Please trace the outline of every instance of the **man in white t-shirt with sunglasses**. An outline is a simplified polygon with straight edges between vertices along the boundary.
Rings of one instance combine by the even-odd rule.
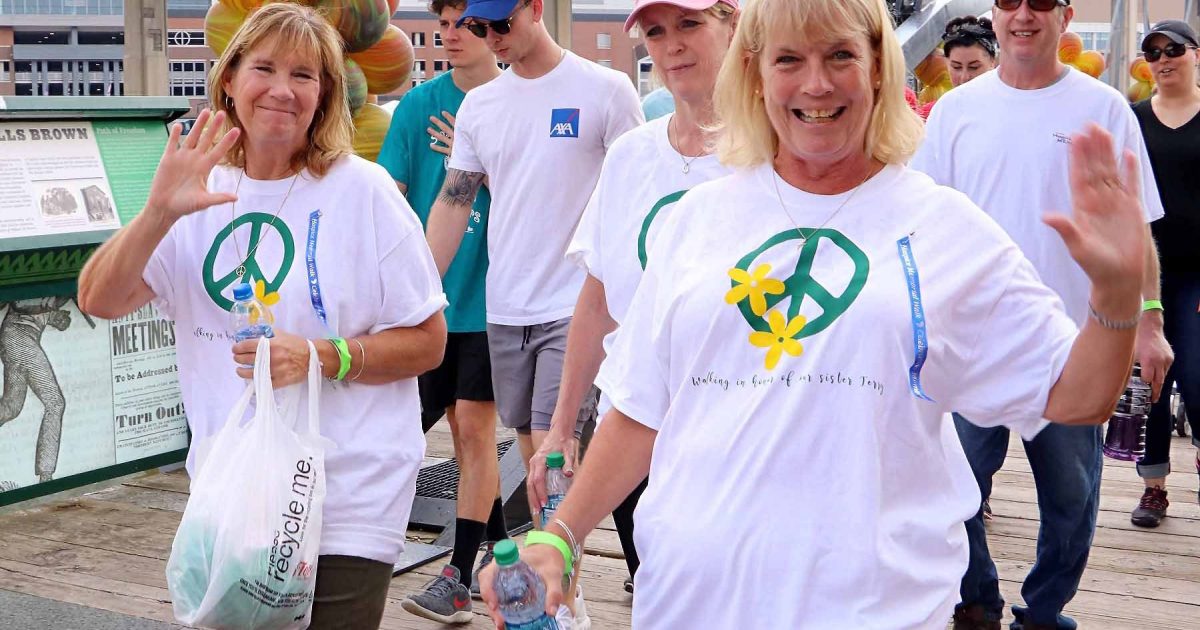
[[[1000,67],[950,92],[936,103],[928,120],[926,140],[911,165],[931,175],[938,183],[959,189],[1000,224],[1032,262],[1044,282],[1062,297],[1068,314],[1082,325],[1088,316],[1088,280],[1053,229],[1042,222],[1042,212],[1072,209],[1067,164],[1071,137],[1093,122],[1111,133],[1119,156],[1130,150],[1139,161],[1143,207],[1148,223],[1164,215],[1139,127],[1127,100],[1116,90],[1058,61],[1058,41],[1075,14],[1070,0],[995,0],[992,15],[1000,50]],[[1077,624],[1060,612],[1073,597],[1085,568],[1097,518],[1102,465],[1100,428],[1051,425],[1024,444],[1038,492],[1041,522],[1036,560],[1020,590],[1027,607],[1014,606],[1013,630],[1074,629]],[[999,630],[1004,603],[988,546],[981,512],[967,522],[971,563],[961,585],[961,601],[954,618],[955,630]],[[1157,254],[1147,225],[1148,253],[1142,296],[1147,306],[1138,326],[1136,357],[1157,395],[1172,357],[1162,333],[1158,270]],[[992,477],[1004,462],[1010,436],[1006,428],[981,428],[956,415],[956,429],[984,497],[991,493]]]
[[[468,92],[458,113],[452,152],[444,186],[430,213],[426,235],[440,271],[445,273],[461,242],[475,197],[485,178],[492,197],[487,238],[489,265],[486,281],[487,330],[495,399],[502,424],[516,430],[523,459],[528,462],[548,430],[558,395],[567,331],[584,275],[564,254],[597,180],[606,151],[622,133],[644,122],[640,102],[628,76],[565,51],[552,39],[542,22],[544,0],[470,0],[458,23],[485,40],[500,62],[511,64],[499,77]]]

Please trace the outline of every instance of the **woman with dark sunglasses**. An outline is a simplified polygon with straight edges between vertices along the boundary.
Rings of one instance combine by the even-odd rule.
[[[1160,251],[1162,271],[1162,305],[1165,336],[1175,352],[1175,361],[1166,376],[1163,392],[1170,392],[1171,383],[1177,383],[1192,427],[1193,445],[1197,446],[1196,469],[1200,473],[1200,385],[1200,272],[1200,202],[1200,184],[1195,175],[1195,167],[1200,161],[1200,97],[1196,33],[1183,21],[1167,20],[1156,24],[1142,41],[1142,51],[1151,68],[1157,88],[1155,95],[1133,106],[1142,130],[1166,215],[1151,226]],[[1136,466],[1146,488],[1137,508],[1130,515],[1133,525],[1156,528],[1166,515],[1168,504],[1165,482],[1170,470],[1171,419],[1169,395],[1162,396],[1152,407],[1147,430],[1145,457]]]

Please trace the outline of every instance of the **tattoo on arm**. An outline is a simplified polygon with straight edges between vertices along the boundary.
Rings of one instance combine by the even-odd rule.
[[[480,173],[449,169],[444,184],[439,195],[438,200],[451,205],[470,207],[473,203],[485,177],[485,173]]]

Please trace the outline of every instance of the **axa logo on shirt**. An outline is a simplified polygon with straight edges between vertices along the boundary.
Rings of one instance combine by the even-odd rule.
[[[580,111],[577,107],[573,109],[553,109],[551,119],[551,128],[550,137],[564,137],[577,138],[579,134],[579,125]]]

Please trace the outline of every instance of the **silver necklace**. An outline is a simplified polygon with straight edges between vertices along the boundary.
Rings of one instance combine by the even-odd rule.
[[[679,155],[683,164],[682,169],[682,173],[687,175],[690,171],[691,164],[702,157],[706,156],[707,152],[700,155],[689,158],[683,154],[683,150],[679,138],[678,132],[676,126],[675,139],[676,150]],[[668,140],[671,144],[671,128],[676,122],[676,116],[673,114],[668,124]]]
[[[242,282],[246,272],[245,265],[254,254],[263,240],[261,236],[243,258],[236,228],[231,228],[232,234],[235,245],[235,251],[240,261],[235,271],[239,284]],[[270,226],[275,229],[275,223],[291,192],[300,174],[299,170],[294,176],[280,205],[270,220]],[[245,173],[244,167],[235,186],[235,198],[240,188]],[[231,227],[236,219],[236,199],[231,205]]]
[[[772,166],[771,171],[775,192],[782,211],[792,224],[799,238],[797,249],[802,249],[810,238],[821,230],[845,207],[858,191],[871,177],[874,173],[869,173],[859,185],[853,188],[837,207],[818,227],[813,229],[806,235],[797,222],[793,219],[782,198],[778,183],[781,178]]]

